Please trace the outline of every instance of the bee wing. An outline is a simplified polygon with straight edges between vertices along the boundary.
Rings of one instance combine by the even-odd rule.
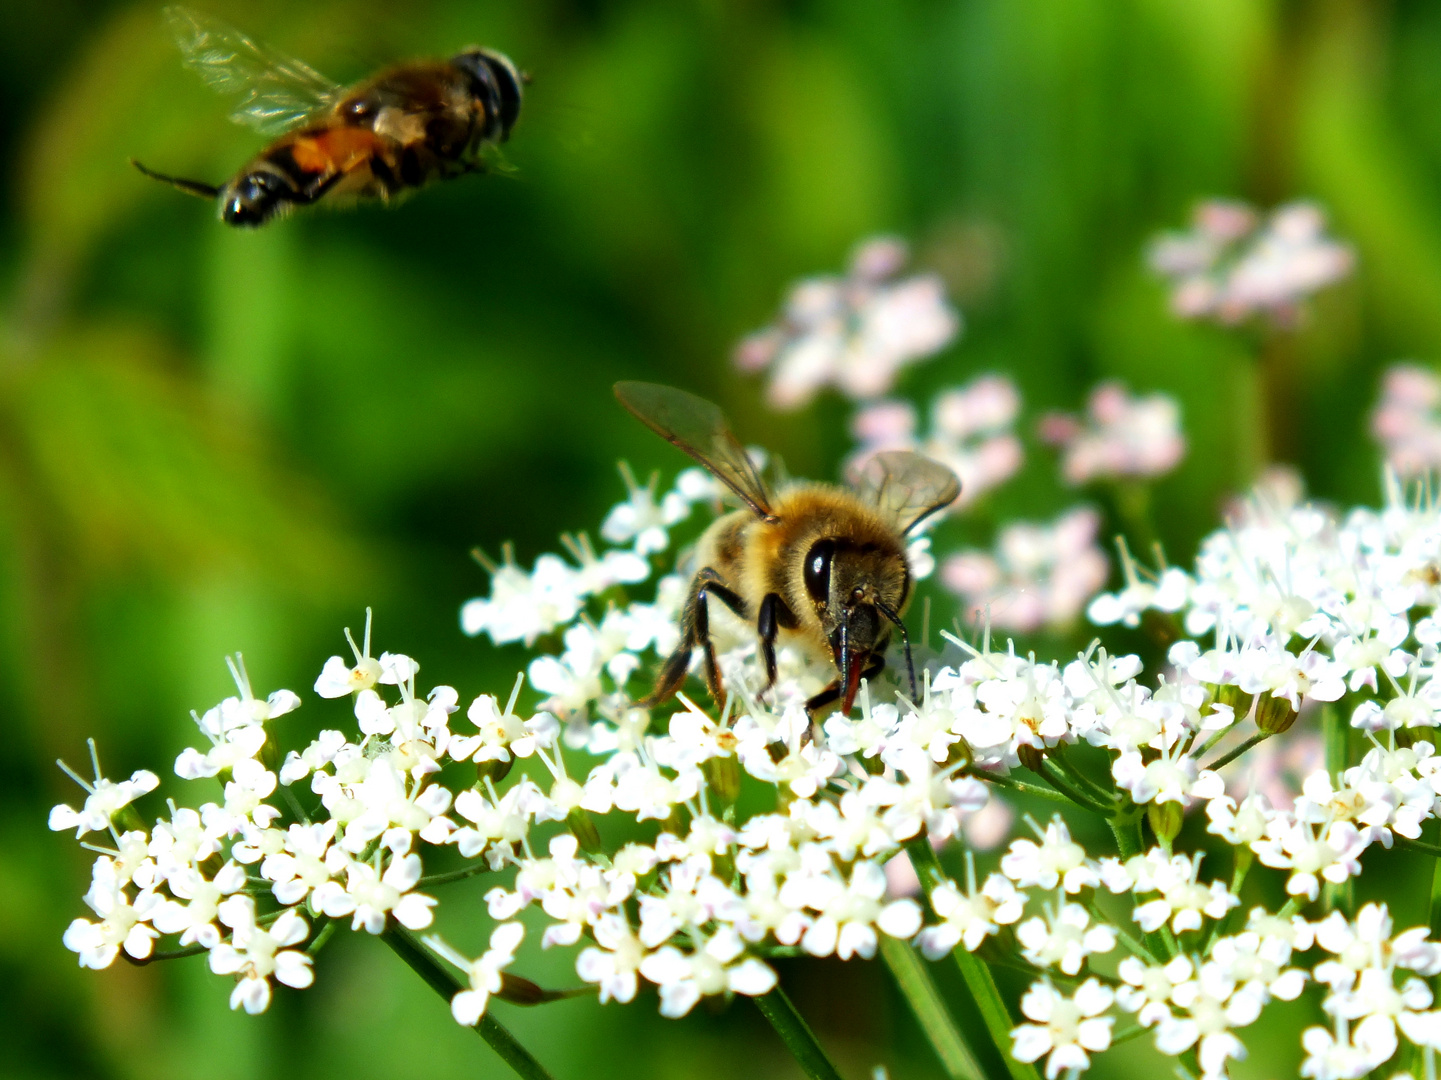
[[[884,514],[889,515],[902,534],[907,533],[927,517],[952,503],[960,494],[960,483],[951,469],[923,455],[909,451],[883,451],[866,459],[851,481],[859,494],[870,501]]]
[[[198,73],[207,85],[221,93],[241,98],[231,113],[231,120],[269,135],[278,135],[317,112],[331,107],[345,90],[304,63],[264,47],[223,22],[184,7],[165,7],[164,15],[182,53],[185,65]]]
[[[616,383],[614,390],[617,398],[623,406],[656,433],[694,458],[728,487],[761,518],[773,518],[769,492],[746,452],[732,432],[724,415],[713,403],[681,390],[650,383],[628,381]]]

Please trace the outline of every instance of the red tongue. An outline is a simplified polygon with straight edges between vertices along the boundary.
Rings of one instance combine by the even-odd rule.
[[[841,706],[842,715],[849,714],[858,690],[862,670],[866,665],[867,655],[852,654],[850,658],[850,669],[846,684]]]

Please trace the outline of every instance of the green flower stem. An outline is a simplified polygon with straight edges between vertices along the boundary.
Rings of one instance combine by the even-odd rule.
[[[1031,784],[1008,777],[978,771],[971,774],[976,778],[1001,788],[1014,791],[1018,794],[1030,795],[1073,806],[1075,800],[1052,788]]]
[[[754,998],[756,1005],[778,1034],[810,1080],[841,1080],[840,1074],[827,1057],[811,1030],[782,989],[777,985],[771,992]]]
[[[910,944],[882,934],[880,944],[881,956],[901,990],[937,1055],[949,1080],[985,1080],[985,1074],[966,1042],[939,993],[924,962]]]
[[[1110,1047],[1113,1047],[1136,1038],[1145,1033],[1148,1029],[1136,1024],[1132,1024],[1112,1036]]]
[[[1235,850],[1235,863],[1229,890],[1233,895],[1240,897],[1242,888],[1247,875],[1254,862],[1254,853],[1249,846],[1242,846]],[[1215,921],[1206,937],[1202,955],[1209,955],[1216,941],[1239,922],[1244,905],[1238,905],[1219,920]]]
[[[1119,858],[1123,862],[1142,853],[1144,846],[1142,823],[1143,811],[1137,809],[1107,820],[1117,844]],[[1176,943],[1168,928],[1163,927],[1161,931],[1146,933],[1147,952],[1164,962],[1176,956]]]
[[[1436,858],[1441,858],[1441,846],[1418,840],[1414,840],[1393,834],[1393,841],[1395,846],[1404,850],[1410,850]],[[1435,910],[1437,889],[1433,884],[1432,895],[1433,913]]]
[[[1268,738],[1271,733],[1263,731],[1258,732],[1233,749],[1202,768],[1206,770],[1217,770],[1234,760],[1253,747]]]
[[[1113,804],[1116,797],[1116,788],[1108,782],[1112,779],[1108,772],[1107,777],[1108,784],[1103,786],[1079,769],[1071,759],[1065,744],[1060,742],[1049,754],[1049,759],[1055,761],[1066,775],[1082,790],[1102,804]]]
[[[1084,906],[1098,922],[1112,926],[1119,942],[1128,952],[1150,964],[1156,963],[1156,956],[1152,951],[1128,933],[1114,920],[1102,911],[1093,896],[1090,900],[1082,902]]]
[[[1349,765],[1350,726],[1335,703],[1331,702],[1324,705],[1321,718],[1326,769],[1333,778],[1339,777]],[[1351,878],[1341,883],[1326,882],[1322,892],[1323,910],[1327,912],[1337,908],[1348,914],[1354,908],[1354,889]]]
[[[1044,778],[1082,808],[1108,818],[1116,813],[1114,805],[1106,805],[1084,793],[1072,783],[1061,768],[1048,758],[1043,758],[1041,764]]]
[[[1441,858],[1439,858],[1433,869],[1430,887],[1428,924],[1430,928],[1430,937],[1435,940],[1441,927]],[[1413,1046],[1400,1058],[1400,1064],[1409,1070],[1413,1076],[1420,1075],[1424,1066],[1430,1066],[1429,1060],[1423,1061],[1423,1050],[1419,1047]],[[1436,833],[1436,826],[1428,824],[1428,833],[1434,837]],[[1434,1068],[1427,1067],[1424,1074],[1429,1077],[1434,1077]],[[1436,979],[1431,980],[1434,987]],[[1397,837],[1398,842],[1404,838]],[[1436,853],[1441,856],[1441,850]]]
[[[334,933],[338,925],[337,920],[321,915],[311,927],[313,935],[311,941],[306,947],[306,952],[313,956],[319,953]]]
[[[1117,844],[1119,858],[1123,862],[1143,852],[1143,840],[1141,822],[1141,811],[1111,818],[1108,822]]]
[[[381,939],[448,1003],[455,994],[465,988],[457,976],[439,962],[409,930],[390,924]],[[515,1072],[525,1080],[554,1080],[548,1072],[503,1026],[487,1013],[473,1028]]]
[[[1431,929],[1431,937],[1434,941],[1441,933],[1441,860],[1438,861],[1433,871],[1430,893],[1429,908],[1429,925]],[[1436,853],[1441,856],[1441,850]]]
[[[977,1006],[985,1025],[1013,1080],[1040,1080],[1032,1065],[1015,1060],[1010,1053],[1010,1034],[1013,1022],[988,967],[979,958],[959,946],[952,954]],[[926,834],[922,834],[905,842],[904,846],[921,883],[928,902],[933,889],[946,878]]]
[[[133,966],[145,966],[151,963],[184,958],[202,954],[208,951],[205,945],[194,945],[174,950],[155,952],[144,958],[136,958],[123,950],[119,954]]]
[[[477,862],[477,864],[454,871],[439,873],[422,877],[417,883],[417,887],[429,887],[446,884],[494,871],[486,862]]]
[[[1282,919],[1289,919],[1292,915],[1297,914],[1307,901],[1303,896],[1292,896],[1288,900],[1277,913],[1277,916]]]

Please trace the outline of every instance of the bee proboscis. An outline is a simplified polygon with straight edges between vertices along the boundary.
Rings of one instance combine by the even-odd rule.
[[[890,450],[869,458],[852,488],[816,483],[794,483],[771,493],[717,406],[685,391],[643,382],[620,382],[614,388],[619,402],[651,429],[698,461],[745,505],[715,520],[697,542],[695,574],[682,612],[680,644],[663,665],[648,703],[666,700],[684,683],[694,648],[703,649],[705,681],[713,697],[722,704],[724,697],[709,631],[708,597],[714,597],[756,627],[768,690],[776,680],[776,641],[783,632],[834,663],[838,679],[806,703],[811,712],[839,700],[842,712],[851,710],[861,678],[872,678],[883,669],[892,628],[902,637],[912,697],[916,694],[914,667],[903,617],[912,593],[913,577],[907,557],[906,535],[925,519],[957,499],[961,487],[952,470],[915,452]]]
[[[187,64],[216,90],[241,96],[230,118],[277,138],[230,180],[218,186],[159,173],[133,161],[142,173],[191,194],[217,199],[221,220],[235,226],[257,226],[292,208],[341,197],[389,199],[433,181],[487,170],[487,155],[507,139],[520,111],[525,78],[506,56],[491,50],[473,46],[446,60],[419,60],[398,64],[348,88],[331,81],[302,62],[270,50],[223,23],[185,8],[171,6],[164,11]]]

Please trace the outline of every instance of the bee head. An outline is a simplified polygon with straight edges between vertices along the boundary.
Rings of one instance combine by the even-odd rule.
[[[813,542],[806,556],[802,574],[806,592],[814,605],[841,678],[841,712],[849,712],[863,672],[870,666],[874,655],[884,652],[892,623],[899,625],[899,614],[909,591],[909,571],[903,555],[880,545],[827,536]]]
[[[504,54],[475,46],[452,58],[451,63],[471,76],[474,91],[485,103],[488,116],[495,116],[498,128],[497,137],[501,142],[507,139],[521,109],[524,83],[529,81]]]

